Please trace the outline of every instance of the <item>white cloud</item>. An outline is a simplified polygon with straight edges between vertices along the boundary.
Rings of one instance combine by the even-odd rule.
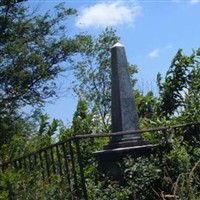
[[[173,48],[173,45],[172,44],[168,44],[165,48],[167,50]]]
[[[80,28],[95,27],[101,27],[121,25],[126,24],[130,24],[134,25],[136,18],[141,12],[141,6],[133,4],[128,6],[126,5],[122,2],[114,2],[110,3],[100,3],[90,7],[83,9],[80,15],[77,19],[76,24],[76,26]]]
[[[154,50],[147,55],[151,58],[155,58],[159,57],[161,53],[159,49],[156,49]]]
[[[192,4],[196,4],[200,2],[200,0],[190,0],[191,5]]]
[[[173,45],[169,43],[169,44],[163,47],[164,48],[155,49],[148,54],[148,57],[152,58],[150,59],[156,58],[161,56],[161,54],[163,54],[167,52],[168,51],[173,48]]]

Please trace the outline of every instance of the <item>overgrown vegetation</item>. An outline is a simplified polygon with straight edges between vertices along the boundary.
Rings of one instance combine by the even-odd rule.
[[[119,38],[114,30],[107,28],[97,37],[81,34],[69,39],[66,32],[66,27],[62,25],[65,19],[76,14],[75,9],[66,9],[61,5],[56,8],[56,14],[54,18],[47,12],[42,16],[35,13],[30,14],[30,10],[21,4],[15,4],[5,0],[5,5],[0,7],[0,137],[0,164],[6,161],[40,149],[46,146],[75,135],[90,134],[110,131],[110,97],[111,93],[110,48]],[[149,157],[134,159],[127,157],[121,165],[125,182],[123,185],[102,176],[97,169],[97,164],[92,154],[94,151],[101,150],[108,140],[104,138],[80,140],[80,150],[82,154],[85,173],[87,190],[89,199],[144,200],[159,199],[196,200],[200,199],[200,131],[199,126],[191,125],[183,129],[179,128],[164,133],[159,131],[154,134],[146,132],[144,136],[151,144],[155,144],[154,154]],[[169,126],[191,122],[200,122],[200,83],[199,79],[200,71],[200,50],[193,51],[191,55],[184,55],[183,50],[178,50],[163,80],[160,73],[157,78],[159,96],[155,96],[151,90],[145,95],[138,90],[134,91],[141,127],[145,129],[162,126]],[[51,179],[44,179],[40,170],[27,170],[23,169],[16,171],[13,166],[0,172],[0,199],[4,200],[21,199],[81,199],[80,190],[80,184],[75,188],[70,187],[67,182],[66,174],[60,176],[55,173],[50,174]],[[63,63],[69,61],[76,79],[73,83],[75,92],[80,99],[71,125],[67,127],[59,119],[50,123],[48,115],[42,113],[42,108],[47,100],[58,92],[56,86],[55,79],[63,70]],[[137,66],[130,64],[130,73],[134,87],[135,80],[134,75],[137,71]],[[34,111],[29,114],[22,112],[27,106],[31,106]],[[77,164],[76,168],[78,179],[80,179],[80,172]],[[79,53],[78,61],[72,60],[77,53]],[[58,156],[56,149],[51,156]],[[60,37],[54,37],[59,33]]]

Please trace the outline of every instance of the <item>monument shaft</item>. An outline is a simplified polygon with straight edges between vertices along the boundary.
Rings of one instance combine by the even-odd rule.
[[[128,64],[124,47],[120,44],[118,43],[112,47],[111,51],[111,55],[112,77],[112,112],[111,110],[112,116],[112,132],[115,132],[131,130],[138,130],[139,128],[139,119],[136,106],[135,103],[131,81],[130,76],[128,70]]]

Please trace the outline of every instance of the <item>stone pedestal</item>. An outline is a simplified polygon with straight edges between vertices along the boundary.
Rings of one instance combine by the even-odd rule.
[[[105,176],[110,178],[112,180],[118,181],[122,181],[123,179],[122,174],[123,174],[122,170],[120,166],[120,163],[122,163],[124,158],[127,156],[131,156],[133,158],[137,158],[141,156],[148,156],[151,154],[152,150],[152,145],[148,144],[144,145],[143,143],[141,146],[137,145],[138,146],[133,146],[121,148],[105,149],[107,150],[98,151],[94,153],[93,154],[98,161],[99,169],[101,173]]]

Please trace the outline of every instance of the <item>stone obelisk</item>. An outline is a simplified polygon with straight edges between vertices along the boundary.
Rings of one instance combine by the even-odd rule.
[[[131,130],[138,130],[139,128],[139,119],[136,106],[135,103],[131,81],[128,69],[128,64],[125,51],[124,46],[118,43],[112,47],[111,52],[111,56],[112,78],[112,112],[111,110],[112,118],[112,132],[115,132]]]
[[[117,43],[112,47],[111,52],[111,57],[112,79],[112,107],[111,111],[112,123],[112,132],[117,132],[133,130],[139,130],[139,119],[135,102],[130,76],[128,69],[128,64],[125,49],[123,45]],[[138,135],[130,135],[113,137],[110,144],[105,148],[110,148],[130,146],[133,140],[135,145],[135,143],[141,143],[141,136],[137,134]]]
[[[117,132],[137,130],[139,129],[139,119],[136,106],[130,77],[128,69],[128,64],[127,60],[124,46],[118,43],[112,47],[111,52],[112,83],[112,107],[111,111],[112,121],[112,132]],[[93,154],[99,162],[99,167],[101,172],[107,176],[111,177],[115,180],[122,180],[122,175],[121,170],[118,164],[123,161],[123,159],[126,155],[130,155],[135,158],[140,156],[147,155],[151,152],[151,146],[146,143],[139,134],[129,134],[122,136],[113,136],[110,142],[105,146],[103,150],[95,152]]]

